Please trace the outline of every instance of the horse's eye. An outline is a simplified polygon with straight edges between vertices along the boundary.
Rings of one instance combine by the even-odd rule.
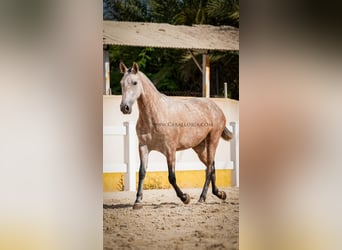
[[[133,85],[137,85],[137,81],[135,81],[134,80]]]

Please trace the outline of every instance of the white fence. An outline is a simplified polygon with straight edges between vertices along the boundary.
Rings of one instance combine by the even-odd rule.
[[[104,127],[103,132],[104,137],[117,136],[123,136],[124,140],[124,163],[104,164],[104,172],[125,172],[125,190],[130,191],[136,191],[136,173],[139,169],[140,160],[137,151],[137,145],[138,145],[134,122],[124,122],[122,126],[110,126]],[[239,126],[237,122],[231,122],[229,128],[233,133],[233,139],[230,141],[230,157],[231,161],[215,161],[215,169],[229,169],[233,170],[232,184],[239,187]],[[182,159],[182,150],[176,154],[176,170],[198,170],[205,169],[205,165],[198,160],[196,162],[190,161],[182,161],[177,159]],[[166,160],[149,161],[148,167],[147,171],[167,171],[167,167]],[[226,153],[229,149],[229,148],[228,147]]]

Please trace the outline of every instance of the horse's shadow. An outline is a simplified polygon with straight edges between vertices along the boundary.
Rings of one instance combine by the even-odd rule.
[[[162,202],[160,203],[142,203],[143,207],[146,207],[154,209],[163,208],[175,208],[180,206],[184,206],[183,203],[169,202]],[[207,206],[223,204],[236,206],[240,205],[238,201],[225,200],[227,201],[212,201],[203,203],[201,202],[193,202],[192,205],[197,206]],[[118,209],[131,208],[133,207],[133,203],[120,203],[118,204],[103,204],[103,209]]]
[[[163,207],[168,207],[172,208],[179,207],[180,205],[180,204],[173,202],[163,202],[158,204],[152,203],[154,204],[147,204],[150,206],[154,209],[160,208]]]
[[[179,206],[181,205],[174,202],[163,202],[161,203],[157,203],[159,204],[153,203],[149,203],[143,204],[143,207],[149,207],[153,209],[159,209],[157,208],[167,207],[174,208]],[[120,209],[129,208],[133,207],[133,204],[129,204],[125,203],[127,204],[103,204],[103,209]]]
[[[144,202],[143,207],[148,207],[153,209],[164,208],[168,207],[169,208],[175,208],[181,206],[185,206],[181,203],[169,202],[163,202],[159,203],[145,203]],[[238,202],[226,201],[223,201],[219,202],[208,202],[204,203],[196,202],[192,203],[192,205],[199,206],[208,206],[222,204],[235,205],[239,205],[239,203]],[[103,209],[119,209],[132,208],[133,206],[133,204],[127,203],[123,204],[103,204]]]
[[[107,204],[103,204],[103,209],[116,209],[127,208],[132,207],[132,204],[110,204],[112,205]]]

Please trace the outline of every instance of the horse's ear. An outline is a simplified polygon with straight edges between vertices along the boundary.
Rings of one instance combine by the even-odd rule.
[[[123,75],[127,70],[127,68],[123,62],[120,62],[120,71]]]
[[[139,67],[137,63],[135,62],[134,61],[132,68],[136,74],[137,73],[139,72]]]

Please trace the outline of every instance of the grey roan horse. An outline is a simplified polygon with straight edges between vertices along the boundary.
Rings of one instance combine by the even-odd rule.
[[[123,114],[131,114],[133,104],[137,100],[139,111],[139,116],[136,127],[139,144],[140,163],[138,188],[135,203],[133,209],[142,208],[143,188],[143,184],[148,164],[148,156],[150,151],[155,150],[160,152],[166,156],[168,168],[168,178],[176,193],[183,203],[188,204],[190,201],[190,196],[182,192],[176,182],[175,169],[176,151],[191,148],[196,152],[199,158],[206,166],[206,178],[199,202],[205,202],[210,180],[212,185],[212,193],[224,201],[226,198],[226,192],[218,190],[216,184],[214,156],[220,138],[227,140],[232,139],[232,134],[226,127],[226,120],[222,111],[215,103],[208,99],[204,98],[191,98],[187,100],[177,100],[169,98],[158,91],[150,80],[139,69],[138,65],[134,62],[132,68],[128,68],[122,63],[120,63],[120,71],[124,74],[121,81],[122,95],[122,101],[120,107]]]

